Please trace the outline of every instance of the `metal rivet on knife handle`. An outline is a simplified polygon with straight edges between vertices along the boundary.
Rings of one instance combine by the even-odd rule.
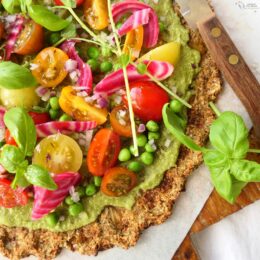
[[[211,31],[211,35],[215,38],[216,38],[220,37],[222,33],[220,28],[218,27],[214,27]]]
[[[229,63],[232,65],[234,65],[238,64],[239,61],[239,57],[237,55],[233,54],[231,56],[230,54],[228,61],[229,59]]]

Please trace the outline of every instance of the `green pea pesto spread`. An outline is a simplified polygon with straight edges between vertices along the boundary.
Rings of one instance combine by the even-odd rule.
[[[47,223],[45,218],[38,221],[31,221],[32,202],[23,207],[18,207],[11,209],[0,208],[0,224],[12,227],[25,227],[31,229],[47,229],[56,232],[62,232],[76,229],[95,221],[105,207],[109,205],[111,206],[122,207],[130,210],[133,206],[140,192],[152,189],[159,185],[166,171],[175,165],[179,153],[180,143],[161,125],[161,138],[158,143],[159,148],[156,154],[155,162],[150,166],[146,167],[142,176],[142,180],[139,185],[132,190],[127,196],[117,198],[113,197],[108,197],[100,192],[91,197],[83,199],[85,210],[77,217],[66,216],[65,220],[60,222],[54,227],[50,227]],[[186,97],[190,96],[192,83],[194,78],[197,73],[200,60],[200,53],[190,48],[187,44],[189,37],[188,31],[182,25],[178,16],[174,12],[172,6],[172,0],[160,0],[156,5],[153,0],[145,1],[154,8],[158,15],[159,19],[165,26],[165,30],[161,35],[162,40],[166,42],[176,41],[181,43],[182,47],[181,52],[181,59],[175,69],[174,75],[164,83],[170,87],[177,90],[178,94]],[[169,147],[166,143],[170,143]]]

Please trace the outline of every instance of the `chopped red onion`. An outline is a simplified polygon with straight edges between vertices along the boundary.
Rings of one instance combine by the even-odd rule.
[[[138,133],[142,133],[146,131],[146,126],[144,124],[140,124],[138,128]]]
[[[68,72],[72,72],[76,70],[78,65],[77,61],[72,59],[70,59],[66,61],[65,66],[65,70]]]

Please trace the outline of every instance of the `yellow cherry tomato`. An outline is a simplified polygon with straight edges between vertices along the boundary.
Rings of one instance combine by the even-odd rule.
[[[83,154],[81,149],[75,140],[65,135],[60,134],[56,134],[47,137],[40,141],[36,147],[34,151],[32,162],[45,168],[52,173],[58,174],[66,172],[77,172],[80,168],[82,164],[83,158]]]
[[[23,107],[26,109],[30,110],[34,106],[38,105],[40,101],[40,99],[36,93],[35,91],[35,87],[28,87],[30,88],[16,89],[9,89],[1,88],[0,91],[0,98],[1,102],[6,108],[10,108],[18,106]]]
[[[90,26],[92,28],[96,30],[102,30],[108,27],[109,19],[108,15],[107,0],[85,0],[83,8],[84,8],[84,15],[87,22]]]
[[[68,72],[65,69],[65,64],[66,62],[69,58],[65,52],[60,49],[54,47],[50,47],[43,49],[36,57],[32,63],[35,64],[34,68],[32,71],[33,76],[34,76],[40,85],[47,87],[55,87],[61,83],[65,78],[66,77]]]
[[[139,57],[141,49],[143,44],[144,32],[143,26],[139,26],[139,27],[127,33],[125,42],[123,50],[123,53],[128,54],[130,53],[131,55],[131,59],[134,60]]]
[[[79,121],[96,121],[98,125],[104,124],[107,120],[108,111],[105,109],[101,109],[91,104],[87,103],[83,97],[76,96],[76,92],[71,86],[67,86],[62,89],[61,95],[59,99],[59,103],[62,110],[67,114]]]
[[[154,49],[147,53],[139,59],[139,61],[150,60],[162,61],[171,63],[172,65],[176,66],[180,58],[181,46],[181,44],[176,42],[171,42],[166,44],[165,44]]]

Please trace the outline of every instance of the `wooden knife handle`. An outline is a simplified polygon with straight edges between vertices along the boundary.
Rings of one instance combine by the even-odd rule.
[[[222,25],[214,13],[213,15],[208,18],[208,19],[197,24],[202,37],[208,48],[213,58],[224,75],[224,76],[242,102],[246,108],[253,122],[255,133],[260,141],[260,87],[259,83],[240,54],[239,52]]]

